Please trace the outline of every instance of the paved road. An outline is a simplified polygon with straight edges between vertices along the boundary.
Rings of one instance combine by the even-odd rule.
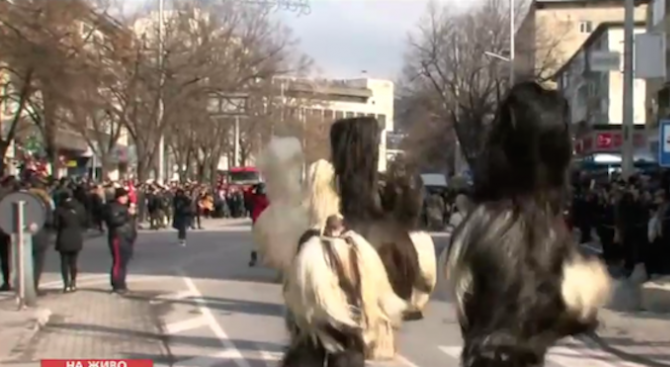
[[[136,292],[152,292],[154,308],[162,321],[165,333],[169,334],[168,343],[172,359],[157,362],[164,365],[210,367],[250,367],[275,366],[286,341],[282,317],[283,310],[279,286],[274,282],[275,274],[267,269],[249,268],[247,264],[251,243],[248,227],[238,226],[225,229],[194,231],[190,233],[188,246],[184,248],[177,246],[174,232],[144,232],[140,235],[134,260],[131,266],[132,279],[131,286]],[[440,286],[428,307],[426,319],[404,325],[400,338],[400,355],[395,361],[373,364],[378,366],[429,367],[437,366],[457,367],[461,342],[458,326],[449,297]],[[622,360],[577,341],[571,341],[553,349],[547,363],[548,367],[604,367],[613,366],[642,367]],[[109,266],[109,252],[101,237],[89,243],[82,255],[82,275],[79,288],[108,283],[106,272]],[[49,274],[44,275],[47,286],[59,288],[56,260],[49,261]],[[436,239],[438,250],[445,246],[447,238],[440,237]]]

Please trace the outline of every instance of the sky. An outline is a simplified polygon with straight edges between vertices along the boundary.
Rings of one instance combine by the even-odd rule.
[[[429,0],[310,0],[312,14],[301,16],[287,12],[279,15],[300,40],[300,50],[314,59],[316,68],[316,75],[329,78],[344,78],[359,77],[365,74],[369,77],[395,80],[401,71],[409,32],[415,29],[426,9]],[[439,0],[440,3],[455,4],[456,0]]]
[[[403,65],[403,56],[407,49],[408,34],[416,28],[424,13],[430,0],[308,0],[311,6],[311,14],[303,15],[279,10],[276,17],[293,30],[294,36],[300,40],[300,50],[315,61],[314,76],[329,78],[353,78],[365,75],[369,77],[397,80]],[[158,0],[122,0],[125,11],[131,11],[147,4],[152,4]],[[453,7],[454,11],[463,10],[462,4],[471,4],[474,0],[432,0],[438,3]],[[253,0],[257,1],[285,1],[283,0]]]

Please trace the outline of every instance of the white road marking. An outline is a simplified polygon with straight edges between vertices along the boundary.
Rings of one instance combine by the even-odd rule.
[[[172,323],[165,326],[167,333],[172,335],[177,334],[182,332],[199,328],[205,326],[209,325],[207,318],[201,315],[201,316],[196,317]]]
[[[182,300],[191,297],[195,297],[195,295],[189,290],[183,291],[172,293],[163,294],[156,297],[151,300],[150,303],[155,304],[163,302]]]
[[[438,346],[439,349],[444,353],[451,357],[456,359],[460,359],[462,348],[461,346],[456,347],[454,346]]]
[[[184,274],[182,278],[188,289],[197,296],[194,299],[201,314],[206,318],[211,330],[226,349],[224,352],[226,355],[230,355],[229,359],[234,359],[236,363],[239,367],[250,367],[249,363],[243,356],[240,350],[237,349],[221,326],[217,321],[212,312],[209,308],[207,302],[203,297],[201,292],[198,289],[193,280]]]
[[[265,362],[266,366],[271,367],[276,367],[282,359],[283,355],[283,353],[277,352],[272,351],[258,350],[258,354],[259,354],[261,360]]]
[[[403,356],[399,354],[397,354],[396,357],[397,360],[404,365],[408,367],[419,367],[419,366],[412,362],[410,360]]]

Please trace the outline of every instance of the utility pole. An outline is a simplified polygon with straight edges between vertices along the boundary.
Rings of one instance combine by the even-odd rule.
[[[621,168],[623,177],[628,179],[634,172],[634,166],[633,157],[634,151],[633,141],[634,119],[634,71],[633,67],[634,53],[634,0],[625,0],[624,33],[624,68],[623,77],[624,81],[623,86],[623,112],[622,131],[623,141],[621,153]]]
[[[509,74],[510,86],[514,85],[515,79],[515,69],[514,65],[515,55],[515,2],[514,0],[510,0],[509,11],[509,26],[510,40],[509,69]]]
[[[158,14],[159,21],[158,28],[158,69],[160,74],[159,81],[158,101],[157,122],[157,128],[162,129],[164,112],[163,87],[164,89],[164,17],[164,0],[158,0],[159,9]],[[158,164],[157,181],[161,183],[165,182],[166,165],[165,148],[165,139],[164,132],[162,131],[161,132],[158,149]]]

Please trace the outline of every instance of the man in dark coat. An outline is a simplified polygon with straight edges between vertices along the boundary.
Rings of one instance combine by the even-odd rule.
[[[173,228],[178,231],[178,239],[181,246],[186,246],[186,238],[187,228],[190,227],[193,219],[194,209],[191,197],[188,196],[184,190],[180,188],[177,191],[173,199]]]
[[[114,195],[115,199],[108,204],[106,215],[106,225],[108,229],[108,242],[112,258],[112,268],[110,274],[112,292],[121,294],[126,293],[128,289],[126,283],[127,267],[133,253],[133,247],[136,236],[136,231],[134,217],[134,208],[129,206],[128,192],[123,188],[117,188]]]

